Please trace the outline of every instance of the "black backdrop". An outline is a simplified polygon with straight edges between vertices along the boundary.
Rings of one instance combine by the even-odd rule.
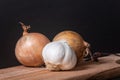
[[[22,35],[22,30],[20,26],[19,21],[23,22],[27,25],[31,25],[31,32],[39,32],[45,34],[51,41],[55,35],[59,32],[65,30],[73,30],[81,34],[84,39],[91,44],[91,45],[93,52],[97,51],[106,52],[111,52],[115,53],[116,52],[120,52],[120,42],[119,44],[120,38],[119,36],[120,32],[119,28],[120,26],[119,20],[120,18],[120,5],[119,0],[0,0],[0,68],[3,68],[12,66],[19,65],[19,63],[16,59],[14,49],[15,49],[15,45],[17,41]]]

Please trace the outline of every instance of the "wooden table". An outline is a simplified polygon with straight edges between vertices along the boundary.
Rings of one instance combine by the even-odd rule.
[[[120,59],[120,57],[113,55],[109,55],[111,56],[103,57],[99,58],[99,62],[80,62],[73,70],[69,71],[60,71],[54,72],[46,70],[46,68],[42,67],[38,67],[32,68],[34,67],[29,67],[19,66],[13,67],[2,69],[0,71],[0,80],[105,80],[111,78],[117,77],[120,76],[120,64],[118,64],[117,65],[116,60]]]

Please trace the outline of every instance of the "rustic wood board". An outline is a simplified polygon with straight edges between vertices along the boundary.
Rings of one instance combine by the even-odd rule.
[[[94,79],[98,80],[102,80],[115,77],[118,76],[120,76],[120,64],[118,64],[117,65],[116,60],[120,59],[120,57],[113,55],[112,55],[105,57],[101,57],[99,62],[82,62],[77,65],[73,70],[69,71],[60,71],[54,72],[46,70],[46,68],[42,67],[38,67],[36,68],[20,66],[13,67],[2,69],[0,69],[0,80],[93,80]],[[111,75],[112,73],[112,77]]]

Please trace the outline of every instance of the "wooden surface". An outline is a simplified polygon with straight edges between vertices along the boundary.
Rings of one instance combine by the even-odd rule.
[[[118,64],[117,65],[116,60],[120,59],[120,57],[113,55],[112,55],[105,57],[101,57],[99,62],[82,62],[77,65],[74,69],[70,71],[66,71],[54,72],[46,70],[47,69],[43,67],[39,68],[41,67],[34,68],[30,67],[19,66],[13,67],[2,69],[0,69],[0,80],[104,80],[115,77],[120,76],[120,64]]]

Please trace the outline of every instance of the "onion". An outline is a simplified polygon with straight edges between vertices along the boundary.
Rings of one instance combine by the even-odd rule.
[[[85,53],[89,53],[89,49],[88,48],[90,45],[85,41],[84,40],[81,35],[73,31],[68,31],[70,30],[66,31],[63,31],[59,33],[54,37],[53,41],[64,40],[66,40],[69,46],[75,51],[78,61],[82,59],[83,59],[83,58],[85,54]],[[86,50],[87,50],[87,51],[86,52]]]
[[[28,28],[29,30],[30,26],[26,26],[22,23],[20,21],[20,25],[21,24],[24,31],[23,30],[23,35],[17,42],[15,49],[15,55],[18,61],[25,66],[40,66],[44,64],[44,62],[42,58],[42,50],[45,45],[51,41],[44,35],[40,33],[28,33]]]

